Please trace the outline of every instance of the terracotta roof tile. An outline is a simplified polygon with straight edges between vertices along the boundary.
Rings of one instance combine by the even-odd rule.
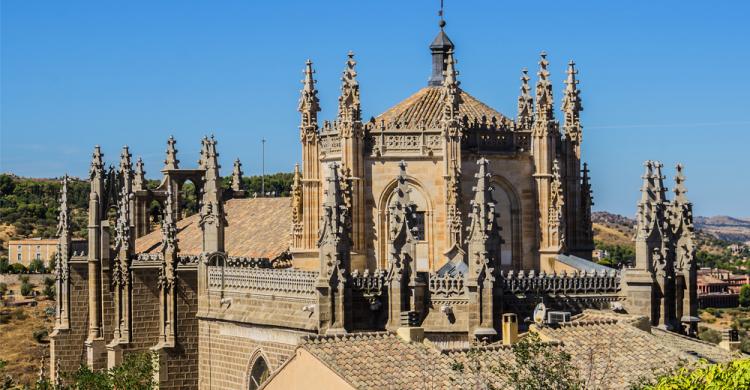
[[[378,125],[382,120],[387,124],[396,122],[405,127],[414,127],[421,123],[434,126],[440,123],[443,114],[442,91],[442,87],[425,87],[380,115],[375,120]],[[484,116],[488,122],[494,117],[499,124],[509,125],[512,121],[503,115],[462,90],[461,95],[461,103],[459,107],[459,117],[467,116],[470,122],[481,122]]]
[[[291,220],[291,200],[287,196],[278,198],[263,198],[233,199],[226,202],[224,207],[227,221],[225,232],[225,249],[230,256],[250,257],[275,259],[289,248],[290,242]],[[198,225],[199,215],[196,214],[178,221],[179,255],[199,255],[202,250],[202,231]],[[161,232],[157,230],[136,240],[136,253],[153,253],[161,250]]]

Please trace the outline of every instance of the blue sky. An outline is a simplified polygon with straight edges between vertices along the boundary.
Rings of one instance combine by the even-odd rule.
[[[334,117],[340,77],[348,49],[356,52],[365,117],[375,116],[425,85],[430,69],[429,43],[437,31],[437,1],[278,1],[270,2],[142,1],[112,2],[2,0],[1,4],[0,71],[0,171],[32,176],[86,175],[93,145],[100,144],[108,160],[115,162],[124,143],[137,155],[143,156],[149,177],[158,177],[167,136],[175,134],[183,166],[196,165],[201,135],[215,133],[226,174],[234,157],[241,157],[247,175],[260,173],[260,139],[267,138],[266,172],[290,171],[299,157],[297,101],[304,62],[309,56],[315,63],[324,119]],[[577,1],[446,1],[447,32],[454,42],[463,89],[509,116],[514,116],[521,67],[528,67],[535,77],[539,51],[548,51],[558,107],[568,59],[577,61],[584,108],[584,158],[591,164],[596,208],[630,215],[634,214],[644,159],[663,160],[671,181],[674,163],[684,162],[696,214],[750,216],[747,150],[750,140],[748,49],[750,3],[745,1]]]

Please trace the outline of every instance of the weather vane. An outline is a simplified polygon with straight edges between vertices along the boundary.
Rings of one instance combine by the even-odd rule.
[[[439,26],[442,28],[444,27],[446,23],[444,19],[444,0],[440,0],[440,8],[438,14],[440,18]]]

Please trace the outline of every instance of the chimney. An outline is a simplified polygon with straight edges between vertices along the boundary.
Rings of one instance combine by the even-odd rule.
[[[502,337],[503,345],[510,345],[515,344],[518,338],[518,328],[517,315],[514,313],[505,313],[502,317]]]
[[[407,342],[422,342],[424,339],[424,328],[418,326],[418,315],[415,311],[401,312],[401,326],[396,331],[397,335]]]
[[[726,329],[721,332],[722,338],[719,344],[719,347],[726,350],[734,352],[739,350],[740,346],[739,335],[737,330],[731,329]]]

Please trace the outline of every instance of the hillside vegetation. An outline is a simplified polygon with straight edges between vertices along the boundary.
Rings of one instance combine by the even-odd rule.
[[[596,248],[605,250],[610,253],[610,257],[602,261],[603,265],[618,266],[623,263],[628,263],[634,260],[634,243],[636,220],[607,212],[593,212],[592,218]],[[750,273],[750,259],[746,250],[737,252],[730,249],[737,243],[724,240],[704,231],[700,228],[696,227],[697,260],[700,267],[714,267],[726,269],[739,273]]]

